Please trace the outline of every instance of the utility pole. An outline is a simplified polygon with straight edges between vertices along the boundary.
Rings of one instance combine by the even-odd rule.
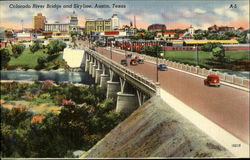
[[[159,77],[158,70],[158,49],[157,40],[156,43],[156,54],[157,58],[156,61],[157,59],[156,66],[156,80],[158,83],[158,78],[159,80],[158,75]]]

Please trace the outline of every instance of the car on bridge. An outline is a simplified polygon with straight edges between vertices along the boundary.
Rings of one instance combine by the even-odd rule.
[[[143,64],[144,63],[144,59],[140,58],[137,58],[137,62],[140,64]]]
[[[159,64],[157,67],[158,70],[163,71],[167,71],[168,69],[167,65],[165,64]]]
[[[137,65],[138,63],[136,58],[134,58],[130,60],[130,65]]]
[[[204,81],[204,85],[213,86],[220,87],[220,80],[218,75],[208,75],[206,79]]]
[[[127,63],[127,60],[126,59],[122,59],[120,62],[121,65],[125,66],[129,65]]]
[[[132,56],[132,54],[127,54],[126,56],[127,58],[131,58]]]

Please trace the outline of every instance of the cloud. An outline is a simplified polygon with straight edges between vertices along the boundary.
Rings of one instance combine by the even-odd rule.
[[[240,18],[238,13],[235,11],[232,10],[234,9],[227,7],[229,6],[225,6],[220,8],[215,8],[214,11],[217,15],[221,16],[221,18],[225,17],[229,19],[230,20],[236,20]]]
[[[201,8],[196,8],[195,10],[194,8],[194,13],[202,14],[206,13],[206,10],[200,9]]]

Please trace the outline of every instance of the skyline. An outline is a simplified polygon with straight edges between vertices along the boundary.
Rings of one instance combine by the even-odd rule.
[[[0,1],[0,19],[1,23],[0,26],[6,28],[21,29],[21,19],[24,23],[24,28],[33,28],[32,17],[38,13],[42,13],[46,18],[49,23],[53,23],[56,21],[63,23],[67,23],[69,20],[68,16],[72,14],[73,10],[77,14],[80,26],[84,26],[86,19],[90,18],[94,19],[101,18],[108,19],[114,14],[118,14],[122,26],[123,25],[129,25],[131,20],[134,24],[134,16],[136,16],[136,27],[146,29],[151,24],[159,23],[167,25],[167,29],[183,29],[188,27],[191,25],[197,28],[206,29],[215,24],[219,26],[231,26],[237,28],[242,27],[248,30],[249,26],[249,2],[245,0],[231,1],[232,0],[216,1],[193,0],[189,1],[163,1],[159,0],[155,1],[144,1],[138,0],[132,1],[129,0],[125,1],[73,1],[69,2],[63,1],[24,1],[20,2],[16,1]],[[85,5],[87,6],[92,5],[93,8],[61,8],[57,9],[51,8],[46,8],[46,4],[53,5],[66,5],[72,4]],[[34,8],[10,8],[10,4],[17,5],[28,5],[32,6],[34,4],[41,5],[45,5],[45,7],[40,9]],[[112,8],[94,8],[95,4],[102,5],[108,5]],[[126,8],[113,8],[113,4],[126,6]],[[230,8],[231,4],[235,5],[236,3],[237,8]]]

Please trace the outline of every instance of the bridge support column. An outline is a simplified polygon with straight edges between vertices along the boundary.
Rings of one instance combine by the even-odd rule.
[[[117,94],[117,98],[116,111],[125,116],[127,116],[131,114],[137,107],[138,109],[138,99],[136,95],[134,94],[130,94],[119,92]]]
[[[89,63],[89,68],[88,72],[89,70],[89,75],[92,75],[92,68],[93,62],[91,60]]]
[[[89,66],[90,60],[88,59],[86,59],[85,66],[85,72],[88,72],[89,68]]]
[[[118,82],[108,81],[107,84],[107,96],[106,94],[107,98],[112,98],[110,99],[116,100],[117,98],[117,92],[121,91],[120,90],[120,83]]]
[[[107,85],[107,80],[108,82],[110,78],[109,75],[105,74],[101,74],[100,77],[100,86],[102,89],[106,89]]]
[[[96,84],[100,84],[101,76],[101,74],[102,70],[97,68],[96,70],[95,77],[95,82]]]
[[[97,66],[95,63],[93,63],[92,68],[92,78],[95,78],[96,74],[96,70]]]

